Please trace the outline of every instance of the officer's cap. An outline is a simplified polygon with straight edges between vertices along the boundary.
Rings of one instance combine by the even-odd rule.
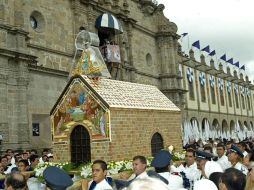
[[[156,168],[161,168],[165,167],[169,165],[172,158],[172,156],[168,151],[164,150],[160,150],[156,155],[153,160],[152,159],[151,166],[152,166]]]
[[[207,160],[211,161],[211,160],[213,156],[213,155],[207,152],[203,151],[197,151],[196,154],[196,158],[198,159]]]
[[[46,168],[43,173],[43,176],[46,182],[46,185],[54,190],[65,190],[65,189],[73,184],[73,182],[70,176],[63,170],[54,166],[49,166],[51,167]]]
[[[229,150],[228,154],[229,153],[234,152],[239,155],[239,156],[244,157],[244,156],[241,150],[234,144],[232,144],[230,149]]]

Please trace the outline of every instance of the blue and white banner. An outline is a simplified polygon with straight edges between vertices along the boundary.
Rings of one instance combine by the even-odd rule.
[[[187,68],[187,78],[190,83],[192,83],[194,78],[193,69],[191,68]]]
[[[210,81],[210,85],[213,89],[215,85],[215,77],[211,75],[210,75],[209,79]]]
[[[205,84],[205,80],[206,82],[205,77],[205,76],[204,72],[200,72],[199,76],[200,82],[200,83],[203,87]]]
[[[222,90],[223,92],[224,84],[223,79],[219,78],[218,81],[218,86],[221,92]]]

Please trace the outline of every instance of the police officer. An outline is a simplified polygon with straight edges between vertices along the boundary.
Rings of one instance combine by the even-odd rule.
[[[154,159],[152,160],[151,165],[152,166],[156,169],[155,170],[157,173],[168,181],[168,185],[169,189],[174,190],[184,188],[183,183],[183,179],[180,173],[170,173],[170,163],[172,159],[172,156],[168,151],[164,150],[160,150],[156,155]]]
[[[63,170],[54,166],[49,166],[51,167],[46,168],[43,173],[43,176],[46,182],[46,190],[65,190],[70,186],[74,183],[73,182],[70,176]]]
[[[201,151],[197,151],[196,154],[196,159],[197,167],[201,172],[201,178],[206,178],[208,179],[211,173],[218,172],[223,172],[223,170],[219,164],[213,161],[212,162],[213,155],[207,152]]]
[[[235,168],[239,170],[244,174],[247,175],[248,171],[247,167],[244,166],[241,162],[241,161],[244,156],[242,152],[237,146],[233,144],[230,149],[229,148],[227,155],[228,153],[228,159],[231,163],[233,168]]]

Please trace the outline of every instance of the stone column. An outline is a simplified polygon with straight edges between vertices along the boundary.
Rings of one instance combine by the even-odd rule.
[[[160,75],[161,83],[161,91],[172,101],[180,108],[184,107],[182,105],[184,101],[182,96],[180,95],[184,92],[182,91],[182,87],[179,87],[179,84],[181,84],[181,77],[178,76],[177,71],[177,65],[176,61],[177,51],[177,37],[173,34],[167,33],[167,35],[161,34],[158,35],[157,39],[158,49],[158,53],[161,66],[161,71]]]
[[[134,64],[133,57],[133,52],[132,54],[133,50],[132,45],[133,41],[132,38],[133,40],[132,36],[133,38],[132,27],[133,27],[131,23],[129,23],[127,27],[128,44],[129,50],[128,61],[129,59],[129,64],[131,67],[130,72],[130,76],[127,78],[130,78],[130,82],[136,82],[136,76]]]
[[[2,73],[0,73],[0,135],[2,135],[3,139],[2,143],[3,145],[9,142],[9,138],[8,123],[8,117],[7,112],[8,108],[7,103],[7,75]],[[1,152],[2,145],[0,145],[0,150]],[[1,64],[3,63],[1,59]]]
[[[29,146],[30,138],[29,129],[31,130],[30,126],[29,128],[28,113],[28,103],[27,94],[29,81],[28,78],[28,65],[26,62],[22,61],[20,61],[19,64],[19,76],[17,79],[17,100],[18,108],[17,117],[18,121],[17,124],[18,132],[17,130],[18,136],[18,143],[23,145],[24,148],[29,148],[30,144]]]

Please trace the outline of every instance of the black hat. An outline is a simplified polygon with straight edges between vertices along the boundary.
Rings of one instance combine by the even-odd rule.
[[[155,156],[151,163],[151,167],[152,166],[156,168],[161,168],[165,167],[169,165],[172,158],[172,156],[168,151],[164,150],[160,150]]]
[[[196,158],[199,159],[207,160],[211,161],[211,160],[213,156],[213,155],[207,152],[203,151],[197,151],[196,154]]]
[[[243,154],[242,151],[238,148],[239,147],[234,144],[232,144],[230,150],[229,148],[229,152],[227,153],[234,152],[240,156],[243,157],[245,156]]]
[[[46,168],[43,173],[44,178],[46,182],[46,185],[51,188],[55,190],[65,190],[65,189],[73,184],[73,182],[70,176],[63,170],[54,166],[49,166],[51,167]]]

